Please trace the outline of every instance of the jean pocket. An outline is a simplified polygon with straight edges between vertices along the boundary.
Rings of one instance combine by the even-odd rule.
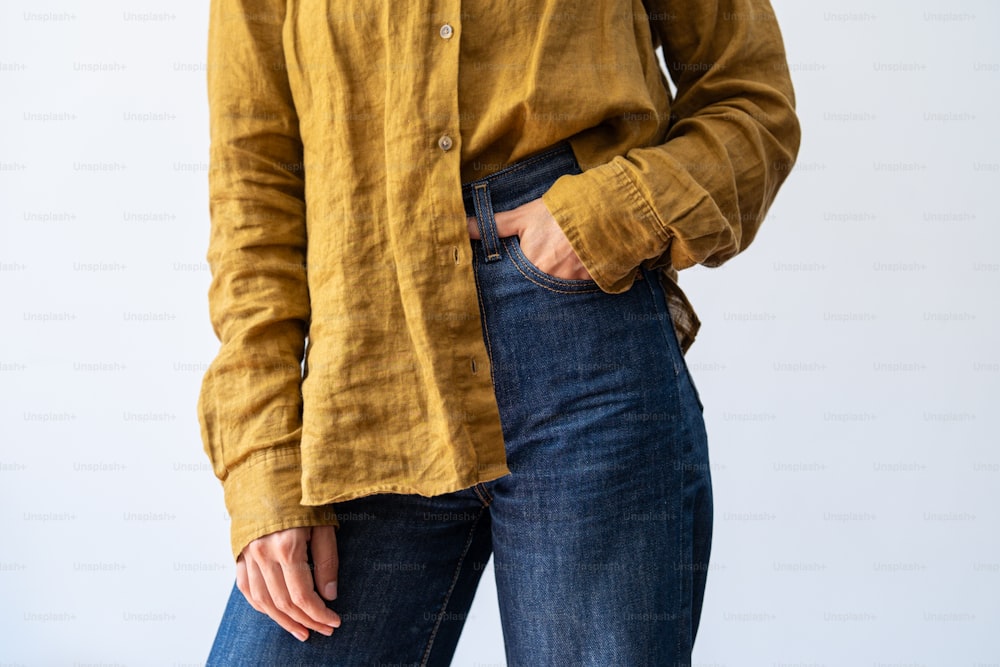
[[[551,291],[568,293],[587,292],[596,292],[601,290],[594,279],[569,279],[557,277],[543,271],[525,256],[520,246],[520,240],[517,235],[499,238],[507,252],[507,257],[524,278],[540,287]]]

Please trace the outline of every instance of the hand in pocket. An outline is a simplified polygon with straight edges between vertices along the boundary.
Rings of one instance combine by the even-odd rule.
[[[593,279],[576,254],[565,235],[540,197],[513,209],[494,213],[498,233],[499,237],[518,236],[521,250],[525,257],[540,270],[557,278],[569,280],[589,280]],[[466,217],[470,238],[480,239],[476,217]]]

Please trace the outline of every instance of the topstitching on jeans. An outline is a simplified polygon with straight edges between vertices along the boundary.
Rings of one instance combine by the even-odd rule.
[[[475,185],[473,192],[476,219],[481,241],[486,255],[486,262],[494,261],[500,259],[499,244],[499,237],[494,217],[494,213],[488,183],[480,183]]]
[[[530,282],[549,291],[563,294],[582,293],[593,293],[601,290],[593,280],[581,280],[577,281],[562,279],[543,272],[531,263],[520,249],[519,244],[515,244],[508,236],[502,239],[509,259],[516,269]]]
[[[444,619],[449,601],[457,583],[468,552],[473,542],[477,526],[487,508],[483,506],[470,529],[467,540],[460,555],[450,584],[443,601],[427,643],[420,663],[421,667],[427,667],[430,656],[433,643],[442,621]]]
[[[646,283],[660,323],[659,329],[671,358],[671,365],[674,371],[675,378],[681,374],[681,368],[679,363],[683,363],[683,359],[679,359],[681,354],[679,344],[677,340],[676,335],[673,331],[673,325],[671,317],[665,301],[660,299],[653,280],[647,276]],[[670,327],[670,332],[666,331],[666,327]],[[641,269],[642,273],[647,270]]]
[[[474,279],[476,283],[477,292],[480,303],[482,317],[481,318],[483,333],[489,359],[491,363],[491,380],[493,372],[492,366],[493,354],[488,328],[485,315],[485,306],[482,302],[482,289],[480,283],[478,272],[479,260],[476,253],[474,251],[473,258]]]
[[[480,499],[484,506],[489,506],[493,499],[484,483],[480,482],[471,487]]]

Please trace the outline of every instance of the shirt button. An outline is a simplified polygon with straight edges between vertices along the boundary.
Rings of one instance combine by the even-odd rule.
[[[451,149],[453,145],[453,139],[448,135],[442,135],[437,142],[442,151],[447,151]]]
[[[446,23],[441,26],[439,30],[440,37],[444,39],[448,39],[452,37],[454,31],[451,25]]]

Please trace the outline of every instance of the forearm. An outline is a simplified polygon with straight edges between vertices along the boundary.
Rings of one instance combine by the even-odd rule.
[[[801,129],[795,110],[795,98],[780,30],[767,0],[719,0],[715,2],[667,2],[660,0],[648,2],[655,20],[650,21],[654,44],[662,44],[669,73],[678,90],[670,109],[670,126],[662,144],[635,148],[581,174],[561,178],[543,197],[589,272],[606,292],[627,290],[636,267],[643,262],[669,264],[678,270],[697,264],[716,267],[743,250],[750,244],[797,156]]]

